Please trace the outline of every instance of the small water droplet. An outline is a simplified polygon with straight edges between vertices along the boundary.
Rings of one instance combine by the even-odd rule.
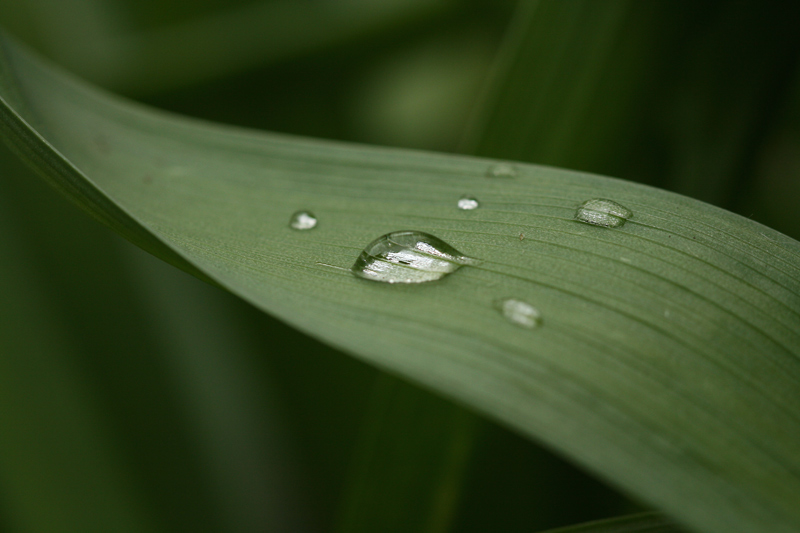
[[[463,196],[458,200],[457,207],[461,210],[473,210],[479,208],[479,203],[477,199],[471,196]]]
[[[308,211],[301,210],[294,213],[290,219],[290,228],[297,230],[309,230],[315,228],[317,225],[318,221],[314,214]]]
[[[488,170],[487,177],[494,178],[513,178],[517,176],[517,171],[516,167],[510,164],[506,163],[500,163],[491,166]]]
[[[420,283],[437,280],[457,270],[462,266],[480,264],[478,260],[466,256],[437,237],[426,233],[414,231],[399,231],[383,235],[366,246],[351,268],[354,275],[365,279],[389,283]]]
[[[634,214],[630,210],[618,203],[611,200],[600,198],[594,198],[586,201],[578,207],[575,215],[575,219],[588,224],[611,228],[620,227]]]
[[[506,319],[516,325],[529,329],[533,329],[541,324],[541,315],[538,310],[526,302],[517,299],[509,298],[498,302],[498,308]]]

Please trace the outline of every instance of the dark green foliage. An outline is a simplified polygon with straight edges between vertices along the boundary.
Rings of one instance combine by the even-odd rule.
[[[350,357],[297,331],[228,294],[154,260],[79,212],[50,190],[4,146],[0,150],[0,462],[0,526],[10,531],[404,531],[534,531],[639,511],[638,495],[618,493],[545,449],[501,425]],[[578,169],[646,183],[692,196],[755,218],[797,239],[800,233],[794,206],[800,194],[800,116],[798,7],[790,2],[542,0],[538,2],[410,2],[383,17],[348,25],[346,1],[339,14],[321,16],[322,2],[284,9],[284,3],[222,0],[152,2],[80,2],[59,21],[61,7],[41,0],[0,6],[0,21],[15,34],[71,69],[116,91],[170,111],[243,126],[332,139],[450,151]],[[215,32],[179,33],[191,21],[224,22],[231,13],[270,13],[270,18],[242,29],[254,42],[237,62]],[[141,235],[116,207],[100,198],[96,208],[82,206],[134,242],[198,276],[204,276],[155,239]],[[127,66],[113,44],[132,43],[195,43],[185,49],[144,45]],[[632,518],[633,529],[586,529],[590,531],[673,531],[662,518]],[[108,50],[108,69],[96,50]]]

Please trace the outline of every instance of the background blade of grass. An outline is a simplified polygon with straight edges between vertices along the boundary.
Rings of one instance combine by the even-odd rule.
[[[593,171],[649,183],[732,209],[738,209],[753,170],[753,160],[780,111],[797,69],[800,40],[793,24],[800,14],[796,3],[730,2],[651,1],[641,2],[627,0],[559,2],[546,0],[539,2],[522,2],[516,21],[516,30],[506,42],[506,53],[468,144],[478,154]]]
[[[193,465],[207,485],[211,509],[218,515],[219,528],[253,532],[265,530],[292,532],[305,530],[319,518],[310,511],[313,497],[306,496],[298,467],[299,452],[294,452],[279,405],[274,373],[261,371],[255,362],[263,356],[263,351],[246,336],[227,298],[218,289],[203,290],[196,281],[172,269],[165,272],[162,263],[136,249],[127,248],[131,251],[129,260],[143,306],[156,312],[146,320],[153,330],[152,336],[160,349],[165,381],[177,398],[178,409],[198,464]],[[191,499],[187,498],[183,512],[199,515]],[[185,480],[178,477],[173,482],[177,491]],[[214,529],[213,524],[203,524],[194,528]],[[164,510],[162,515],[178,514]]]
[[[792,22],[800,17],[800,5],[795,3],[764,3],[750,0],[736,3],[722,2],[701,20],[700,31],[692,27],[683,42],[673,47],[679,67],[672,71],[664,69],[670,77],[663,81],[655,103],[650,109],[654,116],[648,120],[656,126],[670,148],[671,157],[664,162],[660,183],[673,190],[745,214],[748,191],[754,178],[755,161],[769,133],[782,114],[800,63],[800,38]]]
[[[464,484],[463,478],[471,456],[479,421],[476,415],[385,374],[377,382],[370,404],[370,412],[365,422],[359,448],[354,455],[357,463],[352,466],[350,484],[345,495],[338,531],[351,532],[379,530],[389,532],[417,531],[434,533],[450,531]]]
[[[798,491],[798,321],[798,243],[755,223],[689,199],[632,184],[558,170],[519,165],[516,179],[487,180],[489,161],[319,142],[215,127],[162,115],[103,96],[41,66],[10,41],[4,41],[2,120],[11,141],[46,155],[34,162],[61,160],[61,174],[41,166],[42,171],[81,192],[106,193],[136,217],[120,218],[120,225],[146,244],[146,227],[227,288],[317,337],[468,404],[536,438],[694,527],[711,531],[793,531],[800,523],[796,498]],[[426,287],[391,287],[365,282],[319,263],[347,267],[365,244],[382,233],[403,228],[431,231],[484,263]],[[576,204],[593,196],[611,197],[634,209],[635,218],[618,231],[580,225],[571,218]],[[545,324],[533,332],[506,324],[491,304],[510,295],[532,301],[543,313]],[[298,208],[313,209],[320,217],[320,228],[308,233],[294,233],[286,227],[289,215]],[[465,191],[479,196],[484,206],[475,213],[457,212],[453,202]]]
[[[662,516],[650,513],[646,513],[618,518],[593,522],[574,526],[549,530],[545,533],[679,533],[685,530],[676,526]]]
[[[142,2],[105,2],[94,0],[80,0],[67,3],[51,0],[31,1],[0,6],[0,15],[24,37],[37,44],[37,48],[73,71],[100,85],[140,96],[240,72],[270,62],[285,60],[327,47],[338,46],[399,28],[439,15],[452,7],[448,0],[383,1],[379,4],[361,0],[336,1],[310,7],[290,0],[217,3],[216,9],[209,9],[209,3],[186,2],[181,5],[173,1],[168,10]]]
[[[101,531],[111,529],[125,531],[163,530],[162,525],[153,514],[136,482],[136,474],[127,468],[125,455],[110,434],[104,410],[98,407],[97,392],[86,380],[85,370],[79,362],[86,347],[63,322],[61,309],[52,305],[48,278],[39,256],[43,250],[30,246],[30,226],[21,231],[15,208],[21,198],[4,181],[0,196],[0,254],[0,291],[3,296],[0,308],[0,402],[2,433],[0,440],[0,490],[3,502],[3,527],[10,531]],[[0,158],[6,162],[10,156],[4,146]],[[13,171],[14,165],[3,165],[6,170]]]
[[[471,133],[465,144],[470,152],[493,157],[528,161],[557,166],[569,165],[581,169],[602,169],[619,158],[617,150],[626,148],[627,126],[643,108],[653,80],[646,76],[636,76],[647,62],[655,59],[660,17],[666,11],[661,3],[614,0],[602,3],[583,0],[564,2],[527,0],[520,3],[480,111],[476,116]]]
[[[233,321],[249,308],[228,294],[182,274],[122,240],[74,210],[48,188],[4,146],[0,149],[0,164],[5,171],[0,188],[4,280],[0,350],[3,375],[0,427],[4,464],[0,477],[4,523],[9,531],[102,531],[121,529],[136,531],[190,529],[205,532],[235,526],[240,531],[260,531],[266,522],[274,531],[299,531],[299,526],[321,518],[307,509],[315,494],[301,499],[295,453],[286,453],[286,439],[275,414],[275,392],[263,386],[271,377],[262,366],[263,352]],[[177,297],[152,307],[150,293]],[[196,409],[203,400],[214,408]]]
[[[77,352],[69,341],[70,333],[60,330],[57,319],[52,318],[46,335],[42,335],[43,296],[27,275],[26,266],[19,256],[17,246],[9,251],[7,245],[17,244],[2,234],[0,238],[3,245],[2,280],[3,304],[0,312],[3,356],[0,360],[0,401],[2,408],[3,437],[0,441],[0,476],[3,480],[1,492],[5,505],[3,522],[9,531],[102,531],[110,529],[124,531],[161,531],[135,486],[119,450],[110,445],[104,426],[105,420],[93,409],[96,401],[74,367]]]

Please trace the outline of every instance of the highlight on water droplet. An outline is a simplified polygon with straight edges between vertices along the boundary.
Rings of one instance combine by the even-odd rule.
[[[290,228],[297,230],[310,230],[317,226],[318,221],[314,214],[308,211],[302,210],[294,213],[290,219]]]
[[[578,207],[575,215],[575,219],[584,223],[610,228],[620,227],[629,219],[633,216],[633,212],[620,204],[609,199],[595,198],[586,201]]]
[[[413,231],[398,231],[381,236],[366,246],[351,268],[352,274],[365,279],[393,284],[400,283],[408,284],[435,281],[457,270],[462,266],[480,264],[479,260],[466,256],[439,238],[423,232]]]
[[[515,325],[529,329],[535,328],[541,324],[541,314],[537,309],[524,301],[512,298],[508,298],[502,300],[497,303],[497,307],[506,319]]]
[[[515,166],[507,163],[499,163],[489,167],[487,173],[487,177],[494,178],[513,178],[517,176],[517,170]]]
[[[463,210],[473,210],[478,208],[480,204],[477,199],[471,196],[463,196],[458,200],[457,205],[458,209]]]

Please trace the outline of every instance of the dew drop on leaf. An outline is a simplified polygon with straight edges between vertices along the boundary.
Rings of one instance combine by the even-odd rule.
[[[541,324],[541,315],[538,310],[526,302],[517,299],[510,298],[499,301],[497,307],[505,318],[510,322],[518,326],[530,329],[535,328]]]
[[[351,268],[352,274],[365,279],[393,284],[400,283],[411,284],[438,280],[466,265],[478,265],[480,261],[466,256],[439,238],[423,232],[411,231],[398,231],[381,236],[366,246]]]
[[[292,229],[299,230],[309,230],[315,228],[318,222],[317,218],[309,211],[302,210],[296,212],[291,216],[289,225]]]
[[[471,196],[463,196],[458,200],[457,205],[458,209],[463,210],[473,210],[478,208],[480,204],[477,199]]]
[[[620,227],[629,219],[633,216],[633,212],[618,203],[608,199],[598,198],[594,198],[586,201],[578,207],[575,215],[575,219],[583,223],[610,228]]]
[[[490,166],[487,172],[487,177],[494,178],[513,178],[517,176],[517,171],[516,167],[510,164],[506,163],[501,163]]]

